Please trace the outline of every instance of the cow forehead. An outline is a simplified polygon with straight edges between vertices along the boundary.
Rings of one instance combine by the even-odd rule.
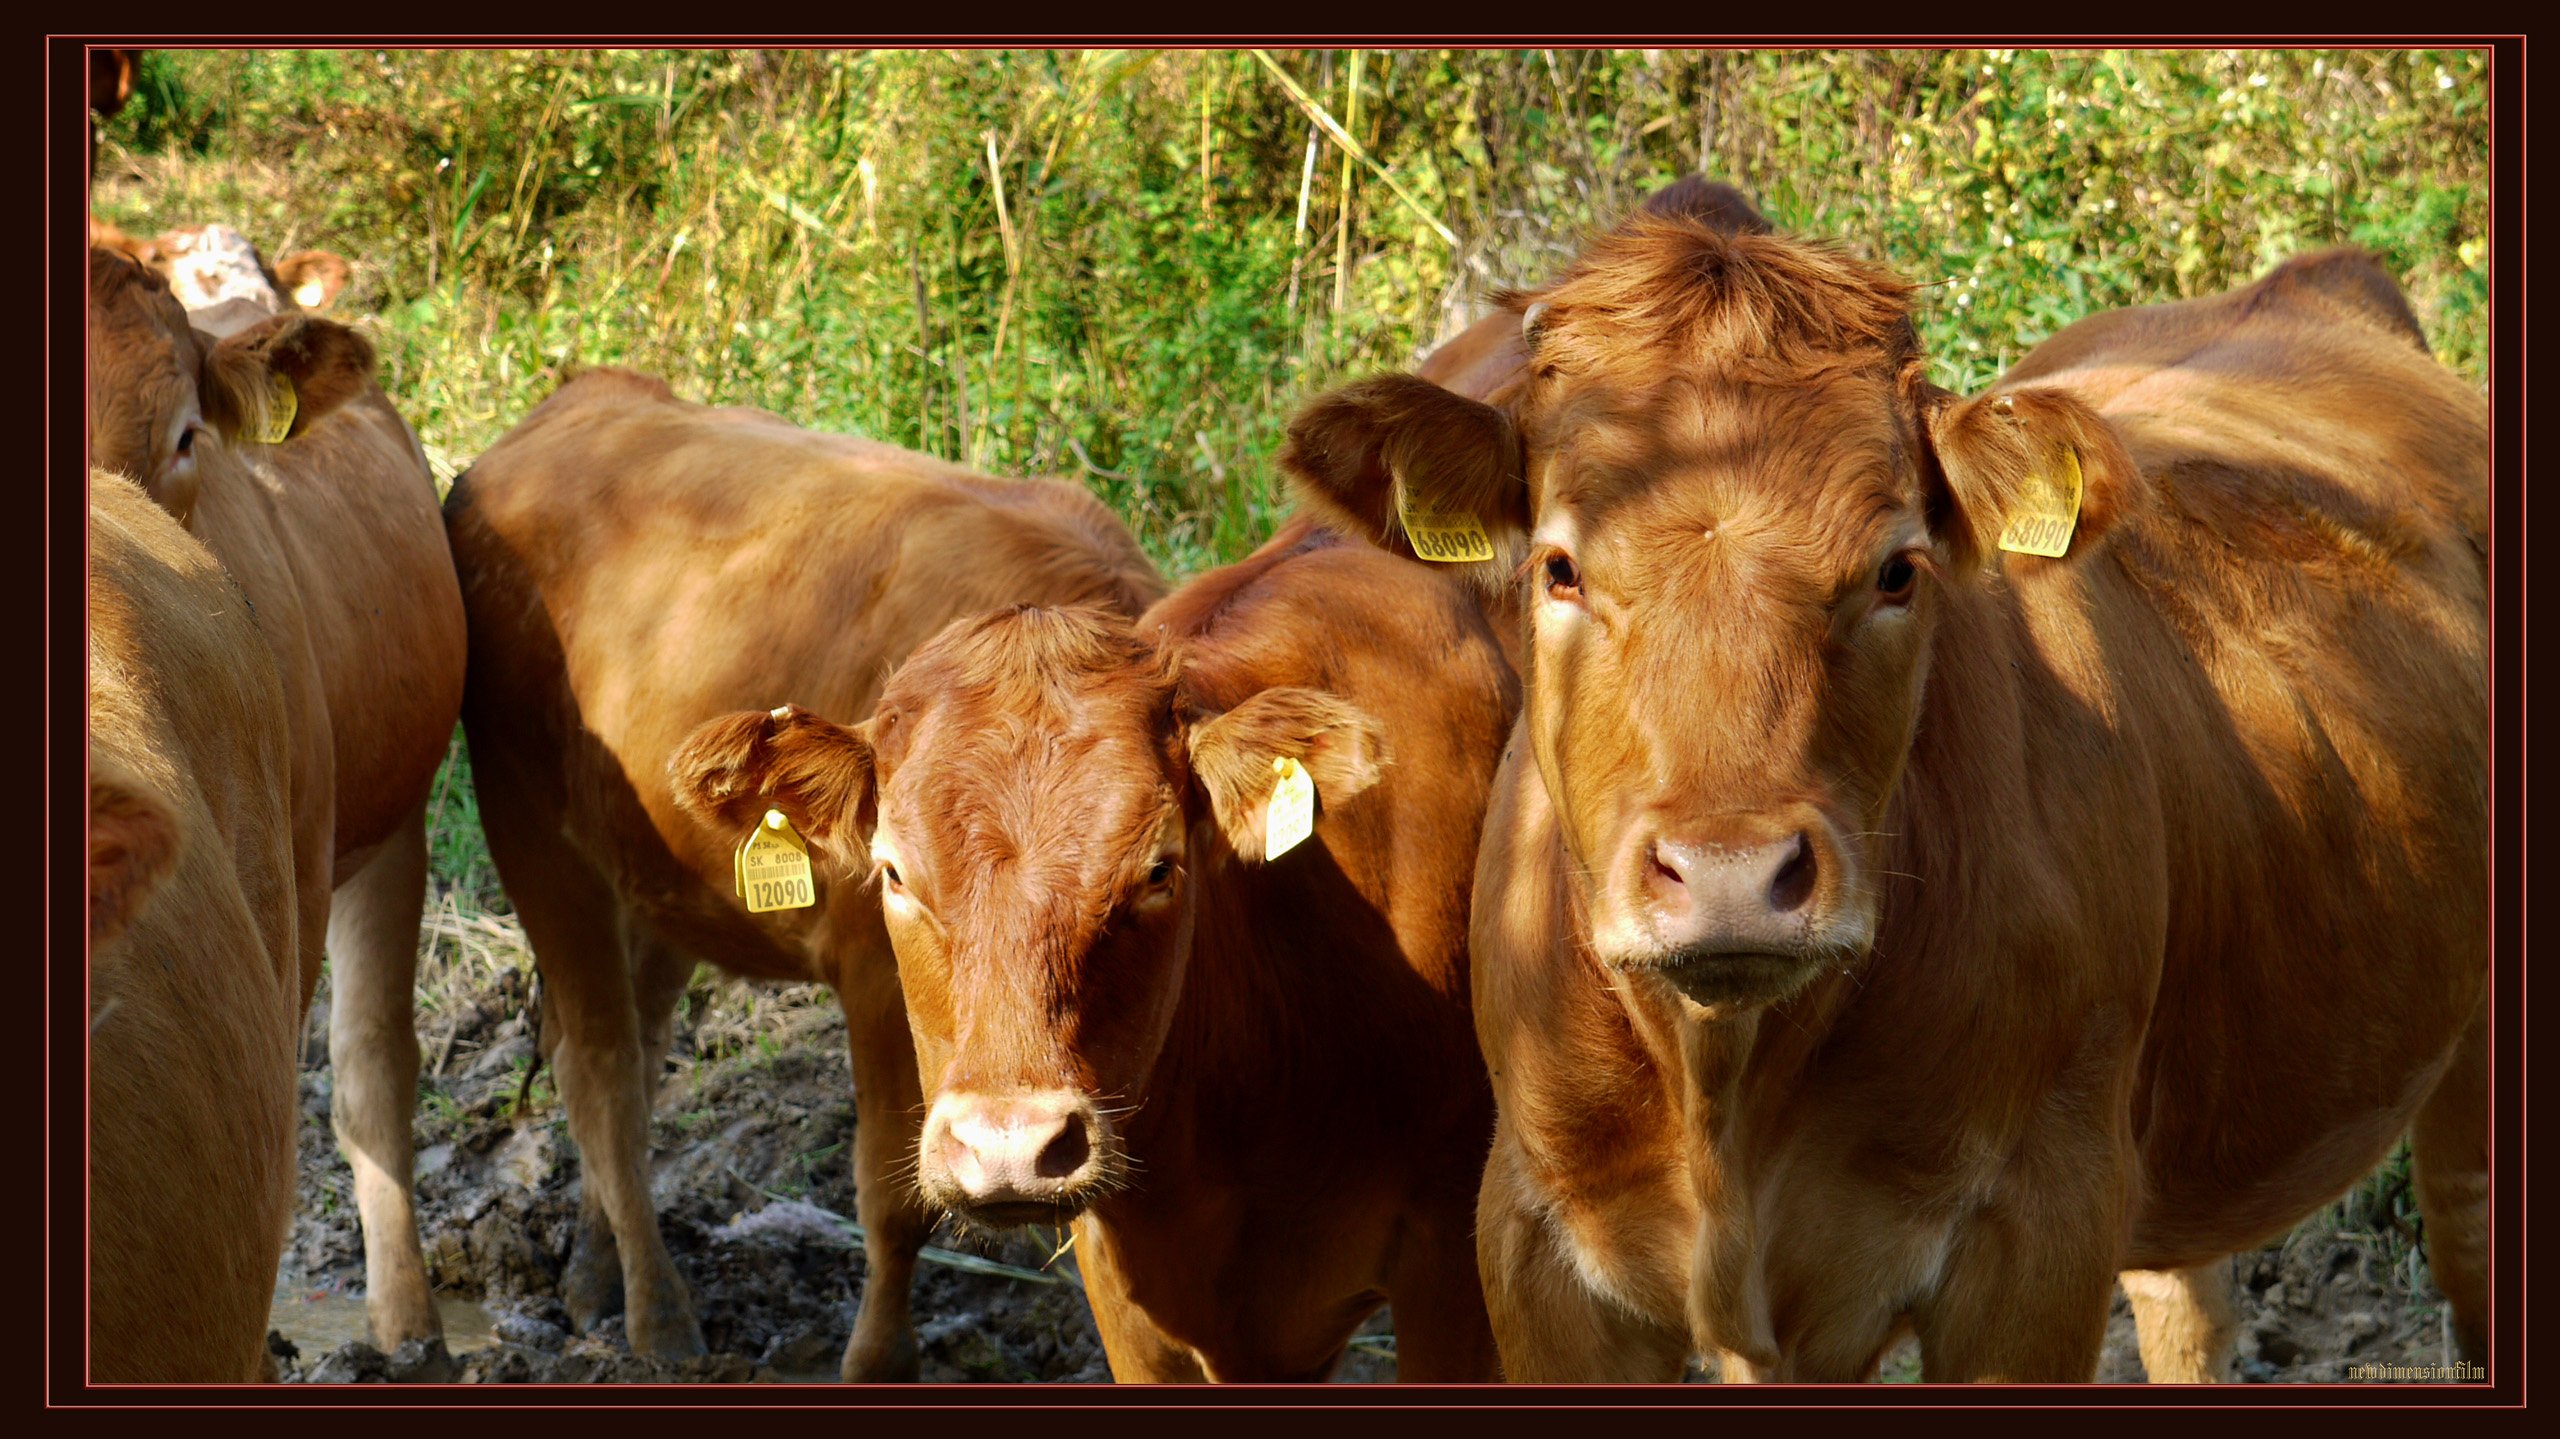
[[[1663,566],[1714,571],[1733,565],[1830,564],[1838,552],[1864,552],[1916,509],[1918,497],[1909,436],[1889,383],[1876,375],[1846,370],[1775,384],[1715,374],[1676,375],[1640,389],[1584,385],[1558,395],[1537,427],[1542,475],[1539,535],[1590,559],[1647,556]]]
[[[1167,707],[1128,687],[1113,687],[1085,696],[1079,705],[998,710],[974,696],[944,696],[941,703],[900,711],[912,732],[882,793],[903,835],[916,835],[958,863],[1003,862],[1026,856],[1092,855],[1104,865],[1149,842],[1175,796],[1177,746],[1169,742]]]

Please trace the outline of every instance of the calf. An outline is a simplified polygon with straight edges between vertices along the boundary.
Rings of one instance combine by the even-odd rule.
[[[241,592],[211,554],[125,479],[96,471],[90,476],[89,677],[89,1376],[96,1383],[250,1382],[267,1376],[266,1322],[294,1194],[299,977],[289,783],[290,740],[277,672]]]
[[[803,708],[735,715],[701,728],[673,761],[678,797],[734,835],[776,807],[816,845],[835,873],[875,875],[930,1098],[916,1172],[930,1202],[986,1228],[1073,1221],[1075,1250],[1114,1374],[1122,1380],[1318,1380],[1331,1372],[1363,1318],[1392,1303],[1401,1379],[1490,1380],[1494,1359],[1471,1247],[1473,1198],[1492,1117],[1467,1013],[1466,898],[1484,797],[1518,691],[1492,632],[1464,589],[1299,519],[1243,562],[1200,577],[1132,622],[1095,610],[1017,607],[953,624],[899,669],[869,721],[846,730]]]
[[[2235,293],[2083,320],[1972,400],[1928,383],[1903,281],[1829,247],[1693,217],[1637,216],[1546,290],[1506,298],[1529,334],[1529,380],[1496,405],[1398,375],[1324,396],[1294,421],[1283,460],[1310,500],[1394,545],[1403,504],[1473,517],[1496,552],[1476,573],[1525,592],[1525,716],[1491,803],[1474,896],[1475,1010],[1501,1117],[1479,1211],[1481,1261],[1512,1378],[1672,1378],[1695,1346],[1740,1378],[1856,1379],[1912,1329],[1929,1379],[2089,1379],[2116,1270],[2128,1276],[2154,1377],[2207,1378],[2228,1334],[2228,1255],[2285,1232],[2412,1133],[2433,1268],[2475,1353],[2485,1325],[2485,407],[2433,359],[2391,277],[2349,251],[2297,259]]]
[[[221,339],[195,327],[161,278],[121,253],[91,250],[89,440],[94,463],[132,478],[204,543],[242,586],[279,673],[290,731],[301,995],[307,1004],[326,952],[335,957],[331,1027],[333,1121],[352,1167],[368,1250],[368,1309],[377,1341],[387,1346],[440,1333],[407,1200],[417,1056],[410,1000],[426,883],[425,801],[460,714],[464,640],[461,602],[426,461],[414,435],[374,382],[372,347],[349,327],[292,313],[263,317]]]
[[[858,1318],[842,1362],[846,1380],[912,1379],[918,1366],[908,1312],[911,1269],[931,1220],[893,1172],[912,1148],[923,1107],[895,963],[874,902],[854,886],[819,885],[814,904],[750,913],[733,869],[734,836],[681,812],[666,778],[668,759],[691,729],[749,697],[799,696],[841,714],[869,706],[885,669],[953,618],[1007,602],[1096,603],[1133,615],[1163,589],[1119,521],[1070,482],[995,480],[885,445],[802,430],[757,410],[689,405],[649,376],[598,369],[563,385],[455,483],[447,515],[473,632],[464,722],[492,857],[525,926],[544,979],[544,1037],[581,1155],[584,1205],[561,1296],[582,1328],[626,1305],[633,1350],[663,1357],[702,1352],[702,1332],[658,1230],[647,1179],[647,1120],[672,1033],[672,1009],[699,960],[757,979],[829,983],[845,1009],[857,1108],[854,1166],[869,1259]]]

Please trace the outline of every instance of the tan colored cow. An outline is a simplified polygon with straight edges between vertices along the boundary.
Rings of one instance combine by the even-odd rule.
[[[211,554],[126,479],[99,471],[90,475],[89,680],[89,1373],[92,1383],[247,1383],[267,1376],[266,1321],[294,1194],[299,965],[287,722],[277,671],[242,593]]]
[[[248,596],[280,675],[291,733],[302,1001],[309,1002],[325,951],[337,959],[332,990],[333,1121],[352,1168],[368,1249],[368,1315],[384,1346],[439,1334],[408,1201],[417,1054],[411,994],[426,880],[425,801],[458,719],[463,675],[464,618],[429,470],[415,437],[375,383],[372,347],[346,326],[287,312],[218,338],[194,327],[160,278],[113,250],[90,251],[90,443],[93,462],[136,480],[216,555]]]
[[[917,1172],[927,1198],[975,1225],[1067,1224],[1114,1375],[1125,1381],[1310,1381],[1328,1376],[1363,1319],[1392,1303],[1401,1380],[1482,1381],[1496,1376],[1472,1241],[1475,1196],[1493,1116],[1467,1010],[1465,906],[1484,800],[1518,687],[1472,597],[1458,584],[1298,519],[1246,560],[1198,577],[1140,617],[1025,605],[953,623],[898,670],[869,720],[848,730],[805,710],[732,715],[701,728],[673,761],[679,799],[738,837],[777,806],[821,849],[849,904],[877,880],[929,1100]]]
[[[2471,1352],[2485,1339],[2485,411],[2434,359],[2390,276],[2351,251],[2299,258],[2234,293],[2083,320],[1972,400],[1928,383],[1903,281],[1831,247],[1688,218],[1643,215],[1601,241],[1556,285],[1508,300],[1532,335],[1531,381],[1499,406],[1393,376],[1325,396],[1294,422],[1284,463],[1348,525],[1389,534],[1398,491],[1479,520],[1530,610],[1524,720],[1488,817],[1473,923],[1476,1014],[1502,1117],[1480,1209],[1480,1252],[1507,1373],[1516,1378],[1672,1378],[1692,1348],[1721,1354],[1732,1377],[1856,1379],[1913,1329],[1930,1379],[2087,1379],[2094,1373],[2113,1275],[2127,1275],[2154,1377],[2211,1378],[2228,1336],[2228,1255],[2283,1233],[2412,1134],[2432,1262]]]
[[[914,1049],[876,899],[853,885],[823,885],[814,905],[751,915],[735,888],[735,835],[682,813],[667,778],[668,760],[689,731],[740,704],[799,700],[837,714],[868,710],[889,667],[952,619],[1005,603],[1095,603],[1134,616],[1163,586],[1117,519],[1073,483],[993,479],[890,446],[799,429],[761,411],[685,404],[653,377],[599,369],[567,383],[477,461],[451,492],[447,516],[474,637],[464,721],[492,856],[525,925],[544,977],[544,1035],[582,1158],[584,1210],[562,1297],[582,1328],[626,1305],[631,1347],[647,1356],[699,1354],[703,1342],[689,1297],[661,1239],[647,1181],[647,1120],[671,1037],[673,1006],[700,960],[758,979],[827,982],[845,1009],[856,1094],[855,1173],[869,1259],[859,1315],[842,1364],[847,1380],[913,1378],[918,1363],[909,1318],[909,1280],[931,1220],[901,1175],[922,1118]]]

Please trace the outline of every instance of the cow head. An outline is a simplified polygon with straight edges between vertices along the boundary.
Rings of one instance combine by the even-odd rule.
[[[294,408],[288,439],[370,385],[375,358],[369,342],[343,325],[293,314],[280,315],[219,340],[196,329],[161,278],[115,249],[91,248],[89,433],[92,463],[133,478],[183,523],[189,519],[203,485],[260,442],[289,382]]]
[[[2075,563],[2098,542],[2139,481],[2116,438],[2085,404],[2055,389],[2012,389],[1965,401],[1925,380],[1903,281],[1828,246],[1783,238],[1739,217],[1644,213],[1600,240],[1552,287],[1503,297],[1531,337],[1530,375],[1497,406],[1462,398],[1409,375],[1373,379],[1318,398],[1293,420],[1282,462],[1307,500],[1392,548],[1411,552],[1395,517],[1408,506],[1472,517],[1497,553],[1471,567],[1485,583],[1521,585],[1528,614],[1526,714],[1534,757],[1558,818],[1596,957],[1618,970],[1657,972],[1700,1005],[1747,1006],[1783,999],[1820,971],[1862,956],[1877,932],[1881,832],[1919,721],[1934,628],[1967,587],[2018,582],[2022,570]],[[2069,450],[2085,482],[2076,528],[2059,560],[2001,553],[1996,544],[2035,471]]]
[[[929,1100],[917,1176],[927,1199],[978,1224],[1061,1222],[1128,1179],[1120,1118],[1143,1103],[1186,980],[1199,886],[1222,867],[1261,863],[1277,761],[1297,760],[1326,808],[1341,805],[1376,780],[1382,747],[1374,722],[1331,695],[1298,688],[1268,688],[1216,713],[1204,712],[1186,690],[1181,654],[1140,637],[1127,620],[1098,609],[1020,607],[953,623],[899,668],[869,721],[845,729],[798,708],[734,715],[700,727],[671,762],[679,802],[738,834],[775,806],[834,864],[877,880]]]

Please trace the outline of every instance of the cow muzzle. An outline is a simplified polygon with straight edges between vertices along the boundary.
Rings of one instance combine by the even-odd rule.
[[[1034,1223],[1063,1224],[1114,1181],[1116,1145],[1107,1120],[1086,1097],[1068,1089],[998,1094],[944,1093],[933,1102],[922,1133],[919,1184],[928,1200],[984,1228],[1005,1228]]]
[[[1794,992],[1824,967],[1867,946],[1874,920],[1854,899],[1844,859],[1827,822],[1809,806],[1795,806],[1777,814],[1688,833],[1667,825],[1640,826],[1616,868],[1614,915],[1597,926],[1595,949],[1604,962],[1621,971],[1655,973],[1701,1005],[1744,1006],[1775,1002]]]

